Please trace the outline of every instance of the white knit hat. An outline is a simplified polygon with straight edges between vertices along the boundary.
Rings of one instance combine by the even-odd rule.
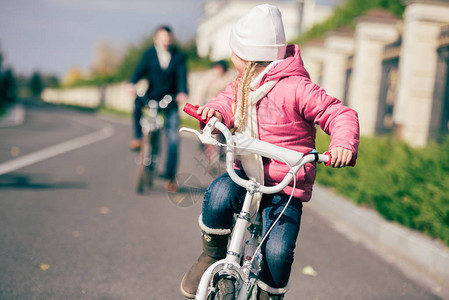
[[[272,61],[284,58],[286,50],[286,41],[281,13],[277,7],[267,4],[264,4],[253,7],[248,13],[243,16],[233,25],[230,38],[230,48],[236,55],[245,60],[250,61]]]

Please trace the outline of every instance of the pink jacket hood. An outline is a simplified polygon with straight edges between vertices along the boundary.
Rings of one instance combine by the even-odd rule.
[[[300,152],[307,153],[315,148],[315,138],[316,132],[315,125],[319,125],[321,129],[331,136],[330,149],[337,146],[349,149],[356,155],[359,141],[359,126],[357,112],[343,105],[340,100],[328,95],[322,88],[312,82],[308,73],[305,68],[297,45],[289,45],[287,49],[286,58],[278,62],[263,75],[258,85],[259,86],[268,81],[279,79],[275,86],[256,104],[259,139],[273,144]],[[282,193],[289,194],[294,193],[294,197],[301,201],[309,201],[316,173],[316,167],[315,163],[310,163],[300,170],[296,175],[297,183],[295,190],[291,185],[284,189]],[[232,108],[233,98],[233,82],[223,91],[205,106],[215,109],[222,114],[223,122],[227,127],[232,128],[234,124],[234,116]],[[289,170],[286,165],[276,160],[264,159],[264,165],[265,185],[274,185],[280,182]]]
[[[272,68],[269,71],[266,75],[261,81],[268,81],[285,77],[294,76],[300,76],[310,78],[310,77],[304,66],[300,53],[299,47],[296,45],[288,45],[286,51],[286,57],[278,63]]]

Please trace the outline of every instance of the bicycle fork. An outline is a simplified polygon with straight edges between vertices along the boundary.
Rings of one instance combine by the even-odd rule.
[[[249,211],[251,202],[254,196],[254,192],[248,191],[246,194],[243,206],[241,212],[237,215],[237,219],[233,230],[230,244],[228,248],[226,260],[227,263],[235,264],[239,264],[243,247],[246,230],[249,226],[251,221],[251,217]]]
[[[262,255],[260,250],[258,247],[261,230],[260,216],[258,212],[256,218],[247,230],[250,232],[250,237],[246,242],[247,244],[245,248],[243,264],[241,268],[241,273],[242,285],[239,289],[237,300],[247,300],[250,295],[254,292],[254,288],[261,268]]]
[[[256,252],[261,229],[259,214],[255,218],[255,222],[251,224],[250,208],[254,195],[254,188],[249,187],[241,211],[237,217],[237,220],[233,230],[230,244],[227,253],[226,258],[216,262],[206,270],[201,279],[197,292],[196,299],[206,299],[210,282],[215,274],[224,275],[229,275],[235,278],[238,284],[238,299],[246,300],[248,294],[254,286],[258,276],[260,269],[261,256],[260,251]],[[243,251],[246,229],[249,229],[250,235],[244,254]],[[244,255],[243,266],[240,266],[242,252]]]

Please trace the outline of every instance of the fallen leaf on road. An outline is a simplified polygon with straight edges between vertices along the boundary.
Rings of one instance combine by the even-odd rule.
[[[302,271],[302,274],[315,277],[316,275],[317,277],[317,272],[312,268],[314,267],[309,266],[305,266]]]
[[[39,268],[44,271],[46,271],[50,269],[50,265],[48,264],[39,264]]]
[[[84,173],[85,173],[85,167],[81,165],[80,165],[76,167],[76,174],[80,175]]]
[[[20,151],[21,152],[19,147],[13,146],[12,148],[11,146],[10,152],[11,156],[15,157],[20,155]]]
[[[103,206],[99,208],[99,212],[102,214],[108,214],[110,213],[110,209],[108,208],[109,207]]]

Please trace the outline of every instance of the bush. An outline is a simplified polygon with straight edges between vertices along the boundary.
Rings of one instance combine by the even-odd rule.
[[[388,220],[394,221],[410,228],[418,230],[434,238],[439,238],[449,246],[449,154],[447,150],[449,146],[449,137],[439,144],[434,143],[423,149],[415,149],[404,143],[394,140],[389,137],[378,137],[372,138],[362,137],[359,149],[359,157],[355,168],[334,169],[330,168],[319,168],[317,180],[320,184],[333,187],[337,192],[349,198],[358,204],[366,205],[375,209]],[[317,148],[327,149],[329,142],[329,137],[323,133],[317,135]]]
[[[329,31],[344,27],[354,28],[356,18],[362,15],[369,10],[374,9],[384,9],[399,17],[401,17],[405,9],[405,6],[401,0],[347,0],[337,7],[330,17],[321,23],[315,25],[296,40],[293,42],[296,43],[301,44],[308,40],[319,38]]]

